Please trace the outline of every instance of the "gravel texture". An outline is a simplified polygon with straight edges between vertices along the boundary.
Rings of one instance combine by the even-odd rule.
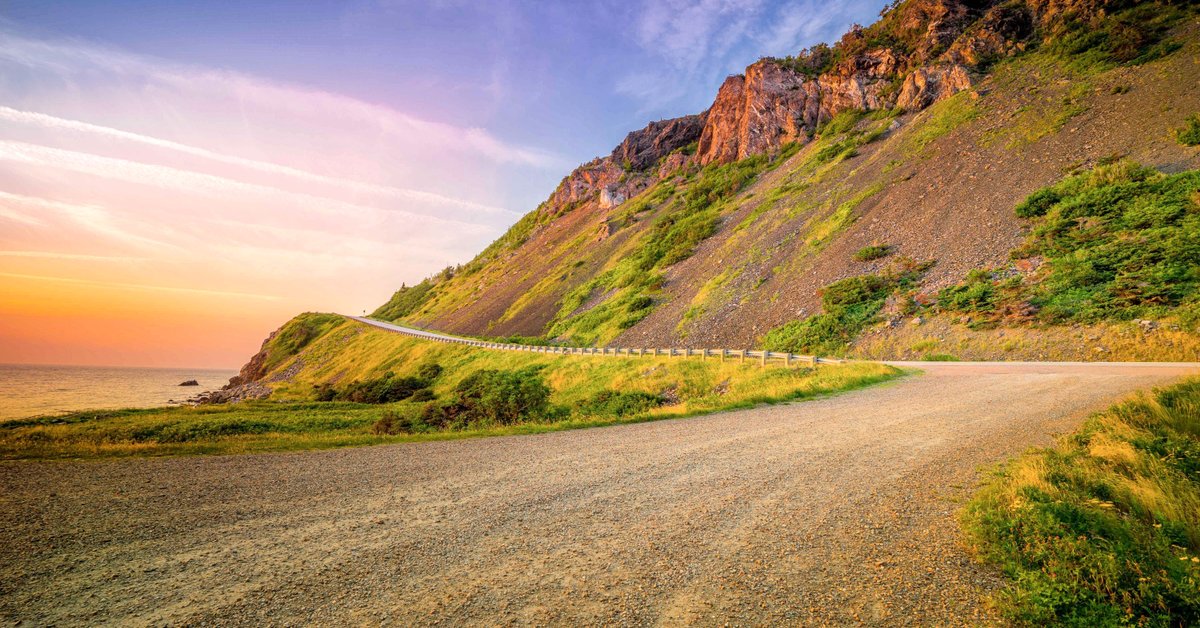
[[[925,372],[882,386],[815,401],[677,420],[548,434],[301,453],[73,462],[0,462],[0,624],[354,624],[429,625],[496,624],[976,624],[991,621],[980,597],[1000,584],[995,574],[972,563],[962,546],[954,515],[979,478],[978,468],[1044,442],[1123,394],[1197,371],[1197,366],[925,364]]]

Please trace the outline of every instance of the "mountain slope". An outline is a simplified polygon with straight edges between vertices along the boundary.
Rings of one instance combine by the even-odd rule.
[[[756,346],[768,330],[821,312],[821,289],[838,280],[922,262],[930,264],[910,293],[927,302],[938,289],[960,281],[973,269],[1004,266],[1029,229],[1012,209],[1031,192],[1094,164],[1121,156],[1170,173],[1200,167],[1200,152],[1176,141],[1172,131],[1200,107],[1200,33],[1193,8],[1162,3],[908,1],[889,11],[875,26],[853,30],[834,47],[818,47],[790,59],[763,59],[723,84],[711,108],[702,114],[653,123],[631,134],[610,155],[590,162],[568,175],[550,198],[470,263],[399,293],[375,315],[466,334],[542,336],[579,343],[642,345]],[[879,260],[855,261],[855,253],[871,244],[888,254]]]

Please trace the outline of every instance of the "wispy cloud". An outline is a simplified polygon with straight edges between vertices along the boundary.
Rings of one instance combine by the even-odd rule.
[[[76,40],[47,41],[27,38],[0,24],[0,59],[30,68],[36,68],[66,76],[80,75],[97,70],[145,84],[168,86],[177,91],[205,94],[209,97],[220,96],[248,105],[262,106],[276,112],[322,117],[332,116],[438,150],[466,153],[498,162],[553,169],[563,168],[564,159],[540,149],[512,144],[499,139],[483,128],[428,121],[384,106],[329,92],[292,85],[229,70],[180,64],[140,56]]]
[[[0,140],[0,159],[41,167],[61,169],[125,182],[130,184],[155,186],[169,190],[202,194],[217,198],[226,198],[234,194],[276,202],[285,201],[295,207],[321,212],[333,212],[352,215],[379,212],[394,212],[418,222],[431,223],[462,229],[481,230],[483,224],[417,213],[402,209],[367,206],[344,202],[182,169],[24,143]]]
[[[345,188],[354,191],[440,205],[448,205],[470,210],[492,213],[516,214],[510,210],[418,190],[405,189],[322,175],[278,164],[229,155],[177,142],[75,120],[70,120],[36,112],[31,112],[0,106],[0,120],[46,128],[84,133],[161,148],[237,166]]]
[[[67,221],[94,234],[110,238],[120,243],[161,251],[178,250],[176,246],[168,244],[160,240],[139,235],[117,224],[111,212],[100,205],[73,203],[0,191],[0,215],[13,220],[34,226],[47,227],[47,211],[59,214]],[[3,149],[0,149],[0,159],[3,159]]]

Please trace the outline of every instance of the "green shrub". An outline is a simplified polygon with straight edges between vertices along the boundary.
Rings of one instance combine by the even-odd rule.
[[[937,301],[940,308],[947,311],[966,312],[991,312],[995,307],[999,292],[990,274],[985,271],[975,270],[970,272],[967,279],[964,283],[944,288],[938,294]]]
[[[928,264],[914,264],[910,262],[885,275],[866,275],[847,278],[828,285],[821,292],[824,313],[804,319],[793,321],[769,331],[761,340],[766,350],[806,354],[833,354],[843,351],[865,327],[874,321],[890,294],[898,288],[910,285],[928,268]]]
[[[1067,14],[1047,36],[1045,46],[1051,53],[1065,59],[1078,68],[1104,67],[1119,64],[1140,64],[1162,57],[1178,49],[1181,44],[1165,39],[1171,29],[1183,19],[1185,12],[1171,2],[1139,2],[1123,8],[1117,3],[1111,11],[1099,11],[1091,15]]]
[[[404,415],[391,408],[383,412],[380,417],[371,427],[371,432],[377,435],[396,435],[417,433],[427,431],[428,427],[419,417]]]
[[[1050,208],[1062,199],[1059,193],[1053,186],[1036,191],[1015,207],[1015,213],[1018,217],[1025,218],[1030,218],[1043,216],[1048,212]]]
[[[1184,127],[1176,130],[1176,138],[1179,143],[1185,146],[1195,146],[1200,145],[1200,114],[1193,114],[1188,118]]]
[[[329,383],[322,383],[314,386],[314,400],[322,402],[329,402],[336,399],[338,391]]]
[[[870,245],[860,249],[854,254],[853,258],[858,261],[864,262],[879,259],[887,256],[891,254],[891,247],[887,245]]]
[[[381,306],[371,314],[372,318],[389,321],[394,321],[404,318],[421,307],[430,298],[433,287],[433,283],[430,279],[426,279],[414,286],[403,286],[395,292],[388,302]]]
[[[427,404],[422,415],[424,422],[436,427],[452,429],[462,429],[469,426],[483,427],[514,424],[520,422],[539,422],[554,419],[561,412],[549,403],[550,390],[539,374],[539,366],[513,371],[487,369],[474,372],[459,383],[448,401]]]
[[[1017,213],[1032,219],[1032,232],[1013,257],[1044,259],[1044,267],[1023,282],[1019,278],[999,279],[977,270],[962,283],[940,291],[939,307],[951,311],[989,313],[998,316],[1002,310],[1023,312],[1046,323],[1090,322],[1163,317],[1200,294],[1200,169],[1168,176],[1124,159],[1072,176],[1050,187],[1035,192],[1018,206]]]
[[[358,403],[381,404],[404,400],[412,397],[417,391],[428,387],[427,381],[417,377],[398,377],[393,373],[389,372],[380,378],[353,382],[344,389],[337,392],[334,399]]]
[[[428,385],[438,378],[443,371],[442,366],[436,363],[427,363],[420,366],[417,371],[417,377],[422,380]]]
[[[1200,624],[1200,380],[1195,379],[1145,398],[1121,404],[1095,416],[1053,448],[1033,450],[1006,465],[973,498],[962,513],[963,527],[980,558],[1003,569],[1009,584],[995,596],[996,606],[1007,620],[1019,625],[1132,626],[1188,626]]]
[[[629,311],[633,312],[647,309],[651,307],[654,303],[652,298],[647,296],[639,296],[631,300],[627,306]]]
[[[598,393],[580,405],[578,412],[584,416],[594,416],[612,418],[618,418],[640,414],[663,404],[664,399],[659,395],[638,391],[630,391],[624,392],[605,390]]]

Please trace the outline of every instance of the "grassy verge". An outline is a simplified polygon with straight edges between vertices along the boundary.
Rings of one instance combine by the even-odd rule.
[[[0,423],[0,458],[83,458],[140,455],[200,454],[298,450],[384,443],[535,433],[672,418],[836,393],[895,378],[901,371],[879,364],[822,365],[819,369],[770,367],[713,359],[587,357],[484,350],[458,345],[428,342],[345,321],[310,342],[278,366],[266,379],[281,376],[271,400],[218,406],[84,412]],[[549,389],[547,409],[539,418],[500,422],[484,419],[437,422],[427,421],[430,406],[442,407],[461,396],[465,385],[481,373],[528,374]],[[419,380],[428,400],[374,404],[317,400],[327,383],[344,392],[413,392],[395,384]],[[385,415],[407,433],[378,433]],[[430,375],[432,363],[439,365],[438,373]]]
[[[1010,582],[993,600],[1001,614],[1015,623],[1093,626],[1126,625],[1180,626],[1200,624],[1200,379],[1195,379],[1114,407],[1089,419],[1078,431],[1063,438],[1057,447],[1030,451],[999,471],[966,507],[961,520],[974,548],[983,560],[1001,567]]]

